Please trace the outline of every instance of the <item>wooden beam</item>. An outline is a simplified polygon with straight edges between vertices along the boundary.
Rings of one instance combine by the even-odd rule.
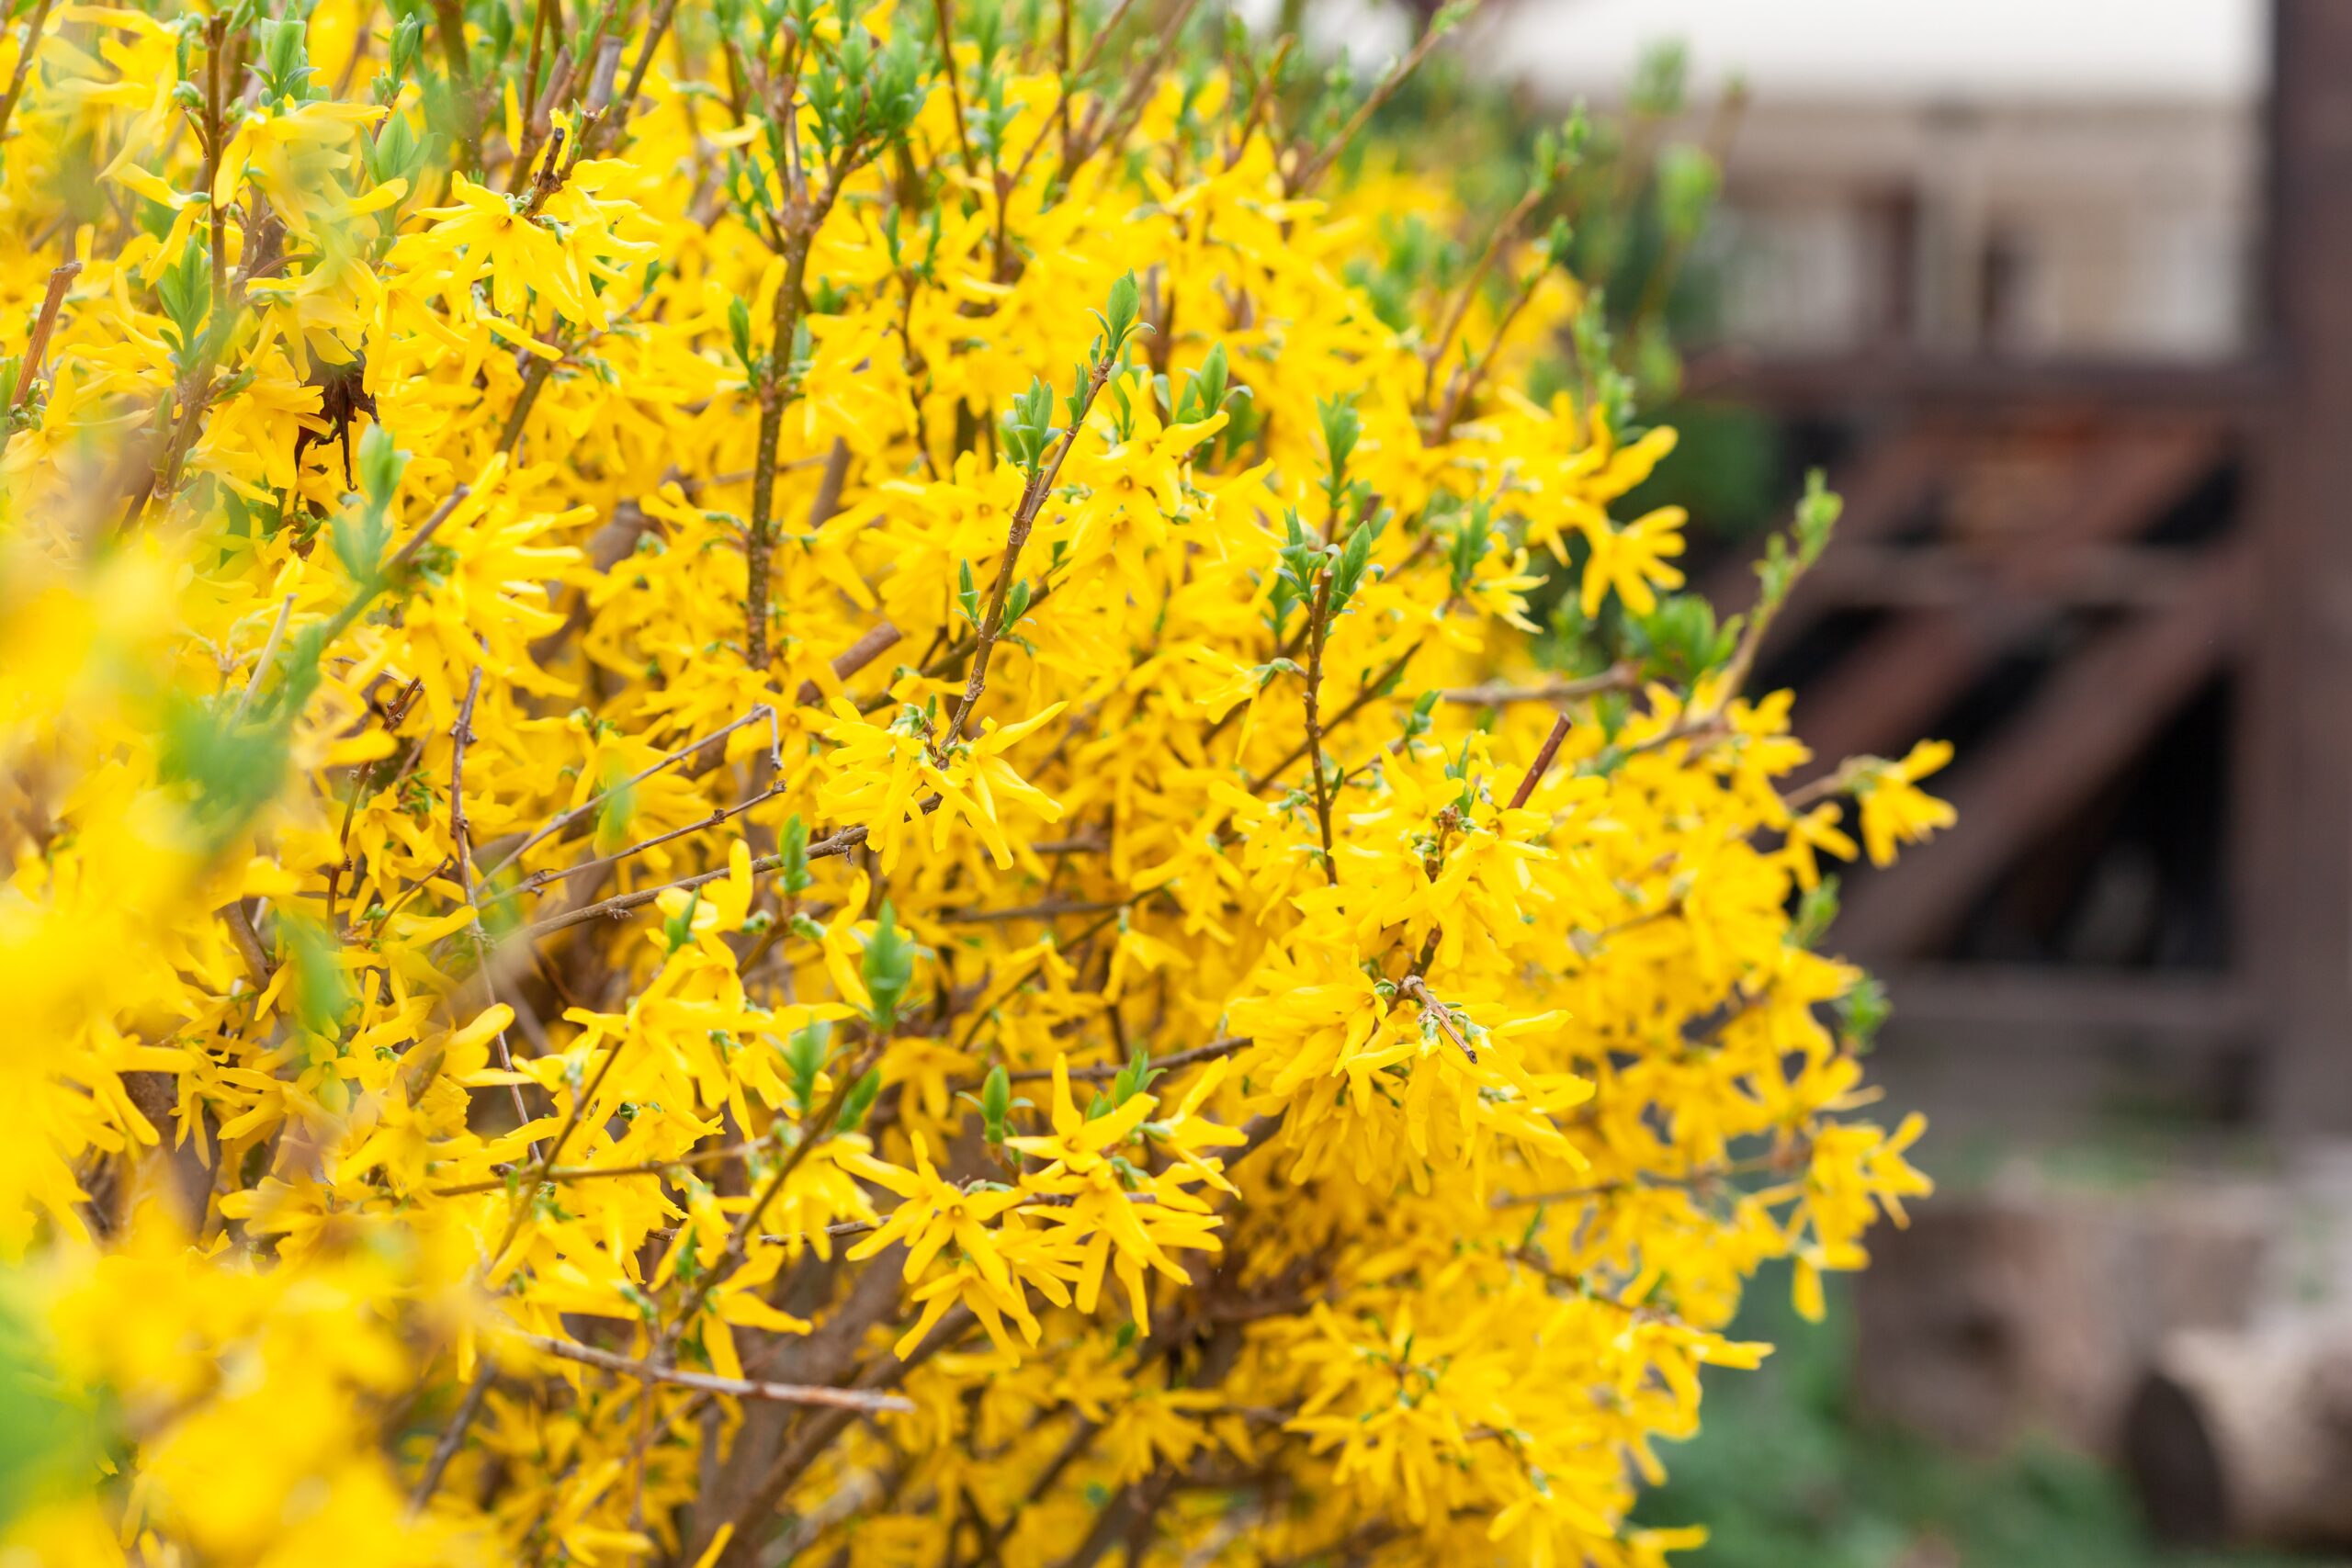
[[[2252,784],[2244,824],[2253,841],[2237,891],[2249,922],[2245,947],[2273,1007],[2274,1057],[2266,1097],[2274,1124],[2286,1131],[2352,1129],[2352,6],[2342,0],[2275,0],[2270,265],[2276,355],[2282,365],[2285,397],[2255,480],[2260,601],[2246,763]]]
[[[1964,1040],[1971,1051],[2142,1047],[2197,1054],[2245,1048],[2257,1033],[2259,1012],[2244,982],[2225,974],[2178,974],[2006,964],[1916,964],[1894,967],[1883,975],[1895,1021],[1908,1037]]]
[[[1973,411],[1992,404],[2105,412],[2122,408],[2207,412],[2248,426],[2267,419],[2286,383],[2285,365],[2267,355],[2219,364],[1954,357],[1908,352],[1820,356],[1760,355],[1750,349],[1723,348],[1694,355],[1686,379],[1690,395],[1757,404],[1782,413],[1923,412],[1955,407]],[[2330,0],[2281,0],[2285,3],[2326,6]]]
[[[1839,544],[1875,541],[1896,531],[1926,501],[1936,479],[1949,469],[1957,448],[1949,427],[1941,423],[1905,422],[1901,428],[1868,445],[1849,463],[1830,471],[1829,481],[1843,498],[1844,509],[1836,536]],[[1749,608],[1755,601],[1758,585],[1752,551],[1740,550],[1709,572],[1697,588],[1723,616]],[[1826,604],[1803,582],[1775,625],[1776,639],[1786,639],[1814,621]]]
[[[2065,664],[1992,743],[1958,763],[1949,788],[1961,826],[1907,852],[1899,865],[1858,886],[1839,928],[1866,957],[1902,957],[1921,954],[1944,936],[2004,867],[2130,758],[2226,658],[2239,626],[2244,551],[2215,551],[2210,591],[2165,615],[2143,618],[2101,635],[2084,654]]]
[[[1858,545],[1834,550],[1815,568],[1812,580],[1826,602],[1836,605],[1895,610],[1962,610],[1980,615],[2068,608],[2146,611],[2172,607],[2194,591],[2202,568],[2195,553],[2174,548],[2114,546],[2079,549],[2028,584],[2004,581],[1979,552],[1960,547],[1932,546],[1911,547]]]
[[[2219,432],[2210,426],[2183,430],[2169,424],[2126,429],[2103,438],[2063,491],[2047,496],[2032,515],[2000,535],[2004,551],[1973,550],[1997,588],[1999,596],[1899,621],[1874,635],[1800,700],[1798,730],[1826,766],[1858,752],[1882,751],[1907,741],[1966,691],[1996,658],[2050,623],[2051,615],[2035,602],[2085,561],[2086,553],[2144,531],[2223,455]],[[1841,547],[1834,545],[1822,565],[1830,568]]]

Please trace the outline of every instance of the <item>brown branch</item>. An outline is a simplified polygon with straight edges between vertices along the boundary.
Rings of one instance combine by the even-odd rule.
[[[1318,694],[1323,674],[1323,657],[1333,581],[1328,563],[1321,576],[1309,623],[1308,660],[1305,681],[1305,723],[1315,807],[1327,879],[1333,887],[1340,882],[1334,852],[1329,781],[1326,778]]]
[[[1038,513],[1054,485],[1064,462],[1083,430],[1094,400],[1108,378],[1123,344],[1111,343],[1091,371],[1083,401],[1050,457],[1031,474],[1012,522],[987,611],[975,645],[965,690],[946,735],[951,741],[963,737],[985,686],[989,663],[1003,627],[1010,594],[1020,558]]]
[[[498,1005],[494,983],[487,958],[489,944],[475,899],[469,828],[463,804],[465,755],[469,742],[474,739],[471,725],[481,685],[482,671],[478,664],[473,669],[465,698],[450,732],[453,743],[449,795],[450,829],[460,896],[473,915],[469,928],[477,943],[477,953],[485,960],[479,968],[485,998],[491,1006]],[[504,1028],[495,1034],[496,1057],[503,1071],[514,1073],[514,1063]],[[519,1127],[531,1120],[519,1084],[507,1084]],[[541,1156],[535,1139],[529,1148],[535,1161]]]
[[[1111,14],[1090,39],[1088,48],[1073,70],[1066,62],[1057,85],[1057,120],[1059,124],[1063,170],[1077,166],[1072,163],[1072,135],[1069,117],[1069,103],[1073,87],[1090,73],[1103,49],[1134,5],[1136,0],[1118,0]],[[1016,188],[1039,151],[1052,139],[1052,127],[1043,128],[1013,168],[1010,184]]]
[[[535,923],[517,933],[521,941],[533,941],[600,918],[617,918],[657,899],[662,892],[676,889],[689,891],[731,874],[731,867],[719,868],[620,895]],[[846,855],[865,842],[869,830],[864,824],[846,829],[808,846],[806,855],[811,861]],[[754,858],[750,868],[755,876],[779,869],[785,862],[782,853]],[[922,805],[925,813],[937,808],[940,797],[933,796]]]
[[[461,1446],[465,1434],[476,1416],[497,1371],[487,1356],[478,1356],[480,1364],[460,1402],[459,1406],[436,1443],[426,1468],[412,1491],[407,1504],[411,1517],[421,1513],[437,1488],[442,1478]]]
[[[221,56],[226,39],[227,15],[217,13],[208,19],[204,32],[207,57],[204,89],[204,189],[209,234],[212,308],[226,321],[228,272],[225,250],[225,216],[219,195],[219,175],[227,141]],[[172,486],[164,486],[167,496]]]
[[[243,900],[234,900],[222,908],[220,913],[230,930],[232,938],[247,967],[257,992],[266,989],[274,972],[254,925],[250,912]]]
[[[684,825],[629,844],[611,854],[585,861],[567,868],[536,871],[517,886],[516,893],[534,893],[545,887],[580,875],[604,873],[645,851],[714,828],[776,796],[782,790],[780,784],[758,792],[729,807],[714,807],[707,816]]]
[[[671,1383],[724,1396],[828,1407],[861,1413],[912,1412],[916,1405],[903,1396],[859,1389],[806,1385],[728,1378],[657,1365],[575,1342],[514,1330],[510,1337],[542,1353],[638,1378],[644,1382]]]
[[[769,576],[775,485],[784,407],[793,394],[792,353],[803,309],[806,271],[815,234],[831,210],[846,174],[863,162],[855,149],[845,148],[831,164],[822,191],[812,199],[803,193],[797,179],[787,179],[786,206],[778,227],[786,267],[771,308],[771,345],[762,367],[758,392],[760,418],[754,464],[752,513],[746,532],[746,663],[753,670],[765,671],[769,660],[768,629]],[[794,88],[786,88],[782,124],[791,127]]]
[[[959,151],[967,175],[977,181],[980,175],[968,137],[956,58],[948,0],[933,0],[938,39],[942,54],[942,73],[946,88]]]
[[[1541,779],[1552,764],[1571,727],[1570,716],[1565,710],[1557,715],[1550,730],[1509,802],[1510,810],[1524,807]]]
[[[1364,707],[1381,696],[1384,689],[1401,673],[1420,645],[1417,641],[1378,675],[1363,685],[1354,698],[1331,718],[1325,729],[1333,731],[1351,718]],[[1308,754],[1308,745],[1304,740],[1281,761],[1249,783],[1245,791],[1252,795],[1260,793],[1290,766]]]
[[[877,623],[830,662],[837,679],[844,679],[861,670],[901,640],[902,633],[888,619]],[[804,680],[796,694],[796,700],[803,706],[815,705],[822,699],[823,694],[814,680]]]
[[[535,404],[557,367],[557,358],[533,355],[524,371],[515,401],[501,432],[497,449],[510,453],[514,450]]]
[[[652,61],[675,16],[680,0],[661,0],[648,25],[644,39],[625,89],[614,99],[615,112],[598,124],[591,134],[599,151],[623,128],[639,94]],[[599,72],[609,92],[610,68],[604,65],[600,58]],[[612,40],[612,51],[616,63],[618,40]]]
[[[719,742],[738,729],[764,718],[772,729],[771,750],[775,750],[775,718],[773,708],[763,704],[753,706],[729,724],[677,748],[639,772],[613,784],[551,818],[501,858],[484,875],[485,880],[494,879],[528,851],[583,818],[614,795],[626,790]]]
[[[856,1412],[834,1406],[813,1413],[771,1466],[733,1519],[733,1536],[718,1559],[718,1568],[747,1568],[760,1560],[760,1525],[775,1513],[780,1503],[854,1419]],[[911,1354],[903,1359],[886,1352],[872,1359],[851,1383],[854,1388],[881,1390],[895,1386],[912,1370],[967,1335],[977,1323],[968,1307],[952,1307]]]
[[[776,1169],[768,1176],[756,1198],[735,1223],[719,1258],[701,1272],[674,1321],[660,1336],[656,1359],[667,1363],[677,1341],[715,1291],[747,1257],[750,1237],[759,1233],[761,1220],[800,1165],[816,1147],[829,1140],[854,1086],[878,1049],[878,1045],[855,1061],[843,1064],[831,1096],[811,1114],[804,1114],[799,1126],[799,1137]]]
[[[1423,353],[1428,365],[1422,400],[1424,408],[1433,404],[1438,369],[1453,337],[1461,328],[1486,277],[1505,247],[1516,239],[1522,225],[1547,192],[1542,185],[1533,185],[1492,231],[1484,248],[1431,343]]]
[[[1006,923],[1028,920],[1047,920],[1064,916],[1095,914],[1127,908],[1137,900],[1133,899],[1094,900],[1049,900],[1021,907],[997,909],[945,910],[933,918],[942,924],[974,924]]]
[[[1807,1156],[1803,1144],[1792,1144],[1770,1155],[1717,1163],[1679,1175],[1636,1173],[1619,1179],[1522,1195],[1499,1193],[1490,1200],[1489,1208],[1499,1210],[1616,1196],[1636,1190],[1698,1190],[1711,1184],[1744,1175],[1791,1172]]]
[[[1449,704],[1475,706],[1500,706],[1521,703],[1561,703],[1609,693],[1636,689],[1639,683],[1639,672],[1632,664],[1620,664],[1593,676],[1527,685],[1498,683],[1444,689],[1438,694],[1441,700]]]
[[[39,0],[28,28],[25,41],[5,96],[0,98],[0,136],[4,136],[10,119],[22,96],[34,63],[44,27],[52,5],[52,0]]]
[[[1250,1036],[1227,1036],[1161,1057],[1147,1057],[1148,1068],[1171,1071],[1234,1053],[1255,1043]],[[1070,1081],[1109,1081],[1126,1069],[1125,1063],[1107,1063],[1069,1067],[1066,1074]],[[1008,1079],[1014,1083],[1052,1079],[1054,1073],[1050,1068],[1030,1068],[1008,1073]]]
[[[1476,1065],[1479,1059],[1477,1053],[1461,1030],[1455,1013],[1430,990],[1419,975],[1408,975],[1398,986],[1398,991],[1417,1002],[1423,1011],[1461,1051],[1471,1064]]]
[[[13,396],[12,407],[22,408],[28,403],[32,384],[39,375],[67,291],[84,265],[79,260],[71,260],[51,271],[43,301],[28,338]],[[0,128],[5,128],[8,105],[0,104]],[[46,11],[49,0],[42,0],[42,10]]]
[[[1806,807],[1850,790],[1876,759],[1857,757],[1849,759],[1836,770],[1792,791],[1781,798],[1783,807],[1792,814]]]
[[[471,80],[469,51],[464,34],[464,9],[460,0],[433,0],[436,24],[448,70],[458,84],[469,86]]]
[[[529,1179],[533,1184],[664,1174],[677,1168],[722,1163],[754,1152],[759,1145],[744,1143],[710,1150],[692,1152],[671,1158],[625,1166],[555,1168],[551,1166],[534,1172]],[[513,1177],[499,1177],[434,1188],[430,1190],[435,1197],[451,1197],[504,1190]]]
[[[1434,26],[1422,35],[1409,52],[1385,76],[1328,146],[1298,166],[1296,173],[1285,183],[1293,195],[1309,191],[1379,109],[1399,90],[1444,35]]]
[[[1498,321],[1486,352],[1471,360],[1450,382],[1443,405],[1435,412],[1430,428],[1425,434],[1425,445],[1436,446],[1449,437],[1464,411],[1471,405],[1479,386],[1496,360],[1513,323],[1532,301],[1548,266],[1535,268],[1523,281]]]
[[[1162,69],[1198,0],[1179,0],[1163,22],[1150,58],[1131,71],[1128,85],[1098,130],[1094,128],[1100,103],[1090,108],[1085,124],[1081,127],[1075,152],[1067,149],[1054,183],[1066,186],[1079,168],[1102,150],[1117,148],[1149,101],[1150,92],[1162,80]]]
[[[361,615],[380,592],[399,580],[437,530],[469,494],[469,487],[462,484],[457,486],[379,572],[376,573],[341,611],[323,626],[320,647],[328,648]]]

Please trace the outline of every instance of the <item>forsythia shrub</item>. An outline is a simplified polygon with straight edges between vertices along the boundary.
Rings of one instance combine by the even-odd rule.
[[[0,1476],[6,1562],[857,1564],[1653,1563],[1690,1537],[1624,1525],[1655,1443],[1695,1429],[1702,1368],[1757,1359],[1720,1333],[1759,1263],[1793,1257],[1801,1303],[1919,1179],[1896,1133],[1852,1118],[1873,993],[1816,946],[1830,907],[1816,854],[1887,856],[1950,815],[1914,785],[1942,754],[1850,761],[1800,789],[1787,697],[1740,694],[1761,630],[1835,515],[1817,491],[1766,558],[1758,611],[1724,627],[1677,587],[1681,514],[1609,515],[1673,441],[1643,429],[1544,207],[1583,131],[1546,138],[1525,201],[1482,221],[1359,135],[1396,74],[1359,95],[1157,3],[1130,15],[809,0],[392,0],[225,9],[17,1],[1,66],[5,521],[0,523],[0,1093],[8,1404],[57,1436]]]

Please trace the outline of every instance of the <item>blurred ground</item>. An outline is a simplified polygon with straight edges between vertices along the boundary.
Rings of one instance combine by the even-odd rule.
[[[1969,1457],[1895,1426],[1858,1417],[1852,1368],[1856,1336],[1851,1289],[1833,1291],[1827,1322],[1805,1325],[1789,1310],[1784,1280],[1767,1279],[1752,1296],[1740,1327],[1781,1347],[1763,1370],[1711,1381],[1702,1435],[1664,1454],[1672,1479],[1643,1505],[1643,1518],[1653,1525],[1705,1524],[1710,1544],[1684,1561],[1702,1568],[2312,1568],[2325,1560],[2253,1553],[2170,1552],[2152,1540],[2136,1503],[2120,1475],[2079,1451],[2045,1438],[2027,1437],[1991,1457]]]

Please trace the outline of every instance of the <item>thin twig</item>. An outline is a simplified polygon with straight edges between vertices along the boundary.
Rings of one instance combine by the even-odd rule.
[[[384,589],[398,581],[425,544],[470,493],[468,485],[458,484],[381,571],[373,574],[345,607],[323,626],[320,647],[328,648],[360,616]]]
[[[477,953],[486,960],[489,945],[475,897],[469,828],[464,810],[464,763],[468,746],[473,738],[471,724],[481,685],[482,669],[474,666],[464,702],[450,732],[453,743],[449,795],[450,829],[460,895],[472,915],[469,930],[475,940]],[[503,1027],[495,1035],[496,1056],[502,1070],[512,1075],[514,1066]],[[507,1084],[519,1127],[531,1121],[518,1083]],[[480,968],[485,999],[493,1007],[498,1005],[491,968],[485,961]],[[529,1150],[535,1161],[541,1157],[536,1140],[532,1140]]]
[[[728,1378],[652,1364],[579,1343],[515,1330],[511,1337],[542,1353],[651,1382],[665,1382],[730,1397],[831,1407],[867,1413],[911,1412],[917,1407],[904,1396],[854,1389],[775,1382]]]
[[[707,830],[782,794],[781,784],[759,791],[729,807],[713,808],[708,815],[684,825],[629,844],[611,854],[586,861],[566,868],[537,871],[518,886],[516,893],[532,893],[576,876],[602,873],[642,852],[675,840]]]
[[[557,1183],[585,1179],[662,1175],[674,1168],[720,1163],[742,1157],[761,1146],[755,1144],[741,1143],[716,1149],[692,1152],[669,1158],[625,1166],[548,1168],[533,1173],[529,1179],[534,1184]],[[513,1177],[500,1177],[432,1188],[434,1197],[450,1197],[505,1190]]]
[[[998,909],[971,909],[944,911],[933,918],[942,924],[984,924],[1050,919],[1065,916],[1096,914],[1130,908],[1136,899],[1112,900],[1048,900],[1025,906]]]
[[[1322,572],[1309,622],[1308,660],[1305,680],[1305,723],[1316,814],[1318,826],[1324,867],[1329,886],[1337,886],[1340,881],[1334,852],[1330,789],[1324,764],[1318,694],[1323,673],[1323,657],[1333,579],[1329,567]]]
[[[1509,807],[1515,810],[1524,807],[1543,776],[1552,764],[1571,727],[1570,716],[1565,710],[1557,715],[1544,740],[1510,800]]]
[[[1374,116],[1402,86],[1445,35],[1433,26],[1418,40],[1410,51],[1385,76],[1329,144],[1301,164],[1286,184],[1294,195],[1311,189]]]
[[[1631,1191],[1695,1190],[1739,1176],[1770,1172],[1787,1173],[1802,1161],[1803,1156],[1784,1150],[1747,1159],[1719,1162],[1678,1176],[1639,1172],[1618,1179],[1527,1194],[1498,1193],[1488,1201],[1491,1209],[1501,1210],[1617,1196]]]
[[[265,675],[276,655],[295,602],[295,595],[288,593],[282,602],[263,647],[230,717],[230,725],[232,728],[243,718],[257,694]]]
[[[961,158],[968,176],[977,181],[979,174],[967,132],[956,59],[948,0],[934,0],[934,13],[942,59],[942,69]]]
[[[462,1444],[465,1434],[474,1419],[495,1376],[497,1371],[488,1357],[482,1355],[475,1375],[469,1384],[456,1413],[437,1441],[425,1470],[412,1491],[408,1504],[411,1516],[421,1513],[439,1485],[442,1477]]]
[[[1613,692],[1631,690],[1639,685],[1639,671],[1631,664],[1621,664],[1593,676],[1527,685],[1495,683],[1440,690],[1439,699],[1449,704],[1472,706],[1501,706],[1523,703],[1563,703]]]
[[[673,890],[690,891],[731,874],[731,867],[723,867],[616,896],[525,927],[517,935],[527,942],[602,918],[617,918],[657,899],[662,892]],[[860,823],[807,846],[806,856],[811,861],[849,854],[865,842],[869,829]],[[755,858],[750,865],[754,875],[780,869],[785,858],[779,853]],[[922,807],[926,812],[936,808],[940,798],[933,795]]]
[[[1226,1036],[1161,1057],[1146,1057],[1146,1066],[1152,1070],[1174,1071],[1192,1065],[1227,1055],[1255,1043],[1251,1036]],[[1105,1063],[1066,1068],[1067,1077],[1072,1081],[1108,1081],[1126,1070],[1126,1063]],[[1049,1068],[1031,1068],[1008,1073],[1009,1082],[1051,1080],[1055,1072]]]
[[[35,61],[44,27],[52,5],[52,0],[39,0],[28,25],[19,58],[4,98],[0,98],[0,136],[5,136],[7,125],[23,94]]]
[[[985,686],[991,654],[1004,628],[1009,598],[1022,552],[1046,499],[1051,492],[1064,462],[1081,434],[1093,403],[1107,380],[1123,344],[1108,343],[1102,357],[1091,367],[1082,402],[1049,457],[1031,474],[1009,527],[1007,540],[984,619],[979,629],[965,689],[946,734],[951,741],[963,737]]]
[[[1460,1029],[1456,1016],[1452,1009],[1436,997],[1419,975],[1407,976],[1397,987],[1399,992],[1416,1001],[1424,1012],[1462,1052],[1471,1064],[1476,1065],[1479,1060],[1477,1052]]]
[[[763,703],[746,711],[741,716],[715,731],[684,744],[633,774],[612,784],[548,820],[482,874],[490,881],[514,863],[526,852],[589,814],[616,794],[626,791],[723,739],[736,730],[764,718],[771,726],[771,753],[775,750],[781,739],[773,708]]]
[[[1357,695],[1323,727],[1328,731],[1337,729],[1372,702],[1380,698],[1388,685],[1400,674],[1420,646],[1417,641],[1377,675],[1360,688]],[[1282,760],[1246,784],[1246,792],[1251,795],[1260,793],[1289,767],[1308,753],[1307,744],[1304,740]]]
[[[84,265],[79,260],[71,260],[51,272],[46,292],[22,358],[11,406],[21,409],[28,402],[31,386],[39,376],[66,294]],[[0,130],[5,128],[7,106],[0,104]],[[49,0],[42,0],[44,13]]]

